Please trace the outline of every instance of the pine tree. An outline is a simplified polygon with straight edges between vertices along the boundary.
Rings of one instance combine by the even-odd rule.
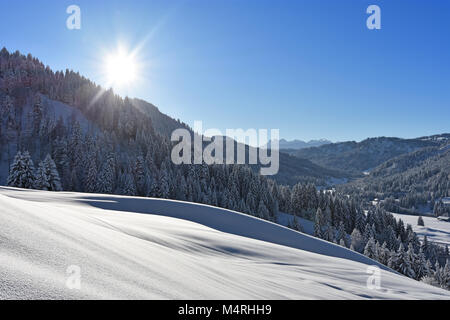
[[[440,266],[439,262],[437,260],[435,264],[434,278],[438,285],[442,287],[443,281],[444,279],[443,274],[443,270]]]
[[[320,238],[324,237],[323,236],[322,231],[322,225],[321,225],[323,218],[323,213],[321,208],[319,207],[316,212],[315,218],[314,229],[314,236]]]
[[[248,192],[247,195],[246,200],[246,204],[250,212],[254,212],[256,209],[255,197],[252,192]]]
[[[442,287],[448,290],[450,289],[450,269],[449,258],[448,260],[447,258],[446,263],[443,269],[442,282]]]
[[[419,216],[417,224],[419,226],[424,226],[424,221],[422,217],[423,216]]]
[[[159,177],[159,194],[155,195],[159,198],[169,199],[169,180],[168,175],[166,170],[161,170]]]
[[[94,153],[90,153],[88,157],[88,162],[87,175],[85,180],[84,189],[85,192],[93,193],[97,191],[97,174],[98,174],[97,170],[97,166],[96,162],[95,155]]]
[[[48,178],[45,172],[44,163],[41,161],[38,166],[38,168],[35,177],[35,181],[34,188],[38,189],[39,190],[48,190],[48,189],[50,186],[48,180]]]
[[[355,228],[352,233],[351,236],[351,244],[353,247],[355,251],[362,253],[365,247],[365,244],[364,239],[360,232],[357,228]]]
[[[376,260],[378,260],[378,256],[376,250],[376,246],[375,241],[373,237],[370,237],[365,247],[364,251],[364,255],[365,255],[370,258]]]
[[[36,94],[35,97],[35,101],[33,105],[32,114],[32,126],[33,136],[37,137],[40,130],[41,122],[43,115],[43,109],[42,100],[40,94]]]
[[[22,153],[19,151],[16,155],[14,161],[11,166],[9,175],[7,181],[7,185],[12,187],[25,188],[30,189],[34,187],[35,182],[34,167],[33,162],[27,150]]]
[[[151,197],[158,198],[160,196],[161,192],[159,186],[159,185],[156,179],[154,179],[151,184],[151,185],[148,196]],[[193,195],[191,194],[190,194],[191,196]]]
[[[113,192],[115,183],[115,170],[114,159],[112,155],[109,155],[109,156],[100,173],[98,177],[97,184],[97,189],[99,193],[111,194]]]
[[[388,261],[390,254],[389,250],[387,248],[387,244],[385,241],[382,246],[379,248],[378,253],[378,261],[383,264],[386,265],[388,264]]]
[[[364,214],[360,211],[356,211],[355,222],[355,228],[357,228],[360,232],[364,232],[365,228],[365,218]]]
[[[125,195],[132,196],[136,195],[136,189],[135,185],[134,180],[131,175],[132,174],[126,173],[123,178],[122,187],[122,194]]]
[[[397,253],[395,250],[391,250],[389,256],[387,266],[392,269],[398,271],[398,267],[399,263]],[[402,244],[401,245],[402,247]]]
[[[419,252],[416,256],[416,259],[413,265],[413,267],[416,277],[417,281],[428,275],[427,264],[424,253],[422,247],[421,249],[420,247]]]
[[[340,222],[337,233],[336,237],[336,241],[339,243],[343,240],[345,244],[345,241],[346,235],[344,223],[341,220]]]
[[[62,190],[61,181],[55,163],[48,153],[47,155],[43,162],[42,163],[42,167],[44,171],[45,180],[44,184],[42,184],[40,189],[42,190],[55,191],[60,191]]]
[[[426,263],[425,272],[425,276],[431,276],[433,272],[432,273],[433,268],[431,263],[430,260],[427,260]]]
[[[427,235],[425,235],[422,243],[421,247],[425,255],[428,255],[429,246],[428,241]]]
[[[408,250],[406,253],[405,260],[405,265],[406,269],[402,273],[411,278],[416,278],[417,276],[414,270],[414,264],[416,263],[417,259],[415,252],[414,254],[414,249],[412,243],[409,243]]]
[[[7,119],[11,114],[13,112],[14,106],[12,98],[8,95],[4,95],[6,96],[4,97],[0,107],[0,118],[3,119]]]
[[[139,155],[136,159],[134,169],[133,171],[134,175],[134,179],[138,195],[145,196],[148,192],[146,182],[147,182],[146,175],[145,162],[143,157]]]
[[[263,219],[268,219],[269,217],[269,212],[264,203],[261,199],[258,206],[258,212],[257,210],[258,217],[262,218]]]
[[[74,121],[71,135],[69,140],[68,147],[68,156],[69,166],[73,176],[72,179],[72,187],[75,190],[80,190],[82,180],[84,165],[84,160],[85,154],[83,151],[83,136],[80,124],[78,121]]]
[[[333,242],[334,239],[335,241],[335,232],[333,227],[332,226],[332,215],[331,211],[329,207],[327,207],[323,213],[323,219],[322,224],[321,224],[324,230],[323,230],[322,234],[324,239],[328,241]]]
[[[396,266],[396,270],[405,275],[413,278],[415,277],[414,270],[413,272],[411,262],[409,256],[409,252],[405,252],[403,244],[401,243],[398,250],[396,254],[397,262]]]

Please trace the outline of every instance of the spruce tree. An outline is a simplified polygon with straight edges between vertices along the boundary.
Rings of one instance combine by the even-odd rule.
[[[39,190],[48,190],[49,186],[50,187],[49,183],[48,178],[45,171],[46,171],[44,167],[44,163],[41,161],[38,166],[38,168],[35,177],[35,182],[34,187]]]
[[[344,223],[341,221],[340,221],[336,237],[336,241],[339,243],[343,240],[345,244],[345,242],[346,235]]]
[[[7,185],[12,187],[25,188],[29,189],[34,187],[35,182],[34,167],[33,162],[27,150],[22,153],[19,151],[16,155],[12,164],[10,168],[10,172],[7,181]]]
[[[373,237],[370,237],[365,247],[364,251],[364,255],[372,259],[377,260],[378,258],[376,250],[376,246],[375,241]]]
[[[419,216],[417,224],[419,225],[417,226],[424,226],[424,221],[422,217],[423,216]]]
[[[95,155],[94,153],[90,153],[87,160],[88,160],[87,174],[85,179],[84,190],[86,192],[88,192],[93,193],[97,191],[97,174],[98,174],[97,170],[97,166],[96,162]]]
[[[385,241],[382,246],[379,249],[378,256],[379,262],[385,265],[389,264],[388,263],[388,261],[390,254],[390,253],[387,247],[387,243]]]
[[[404,248],[403,243],[401,243],[398,250],[396,255],[397,259],[397,268],[396,270],[405,275],[414,278],[415,276],[414,271],[413,271],[411,262],[410,257],[410,252],[405,252]]]
[[[357,228],[355,228],[352,233],[351,236],[351,245],[353,246],[354,250],[361,253],[364,251],[365,245],[364,239],[360,232]]]
[[[416,278],[418,280],[428,275],[427,267],[426,263],[427,264],[424,253],[422,247],[421,249],[420,247],[419,252],[416,256],[416,259],[414,265],[413,263],[413,268],[415,272]]]
[[[258,207],[258,212],[257,210],[258,217],[262,218],[263,219],[268,219],[269,217],[269,212],[267,208],[262,200],[260,200]]]
[[[98,177],[97,184],[97,189],[99,193],[111,194],[113,192],[115,183],[114,184],[115,178],[115,170],[114,159],[112,155],[109,155],[109,156],[100,173]]]
[[[323,218],[323,213],[321,208],[319,207],[316,212],[315,218],[314,229],[314,236],[320,238],[322,238],[323,237],[322,232],[322,225],[321,225]]]
[[[123,176],[122,181],[122,194],[125,195],[132,196],[136,195],[136,189],[135,185],[134,180],[131,175],[132,174],[127,173]]]
[[[43,167],[45,171],[45,175],[47,179],[48,185],[46,190],[51,191],[60,191],[62,190],[60,177],[55,163],[48,153],[47,155],[43,162]]]

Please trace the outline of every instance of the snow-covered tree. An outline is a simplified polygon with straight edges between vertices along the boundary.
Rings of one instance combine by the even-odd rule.
[[[416,263],[417,259],[415,252],[414,254],[414,249],[412,243],[409,243],[408,250],[406,253],[405,259],[405,263],[404,267],[399,267],[402,268],[401,272],[407,276],[411,278],[416,278],[416,274],[414,270],[414,264]]]
[[[37,173],[36,171],[34,187],[35,188],[39,190],[48,190],[49,186],[48,178],[46,174],[45,175],[45,170],[43,162],[41,161],[38,166]]]
[[[33,188],[35,182],[34,167],[33,162],[28,151],[24,151],[23,153],[19,151],[16,155],[12,164],[10,168],[10,172],[7,181],[7,185],[12,187],[25,188]]]
[[[266,206],[262,200],[260,200],[258,207],[258,212],[257,210],[258,217],[265,219],[268,219],[269,217],[269,212]]]
[[[148,193],[147,178],[147,174],[145,166],[145,161],[143,157],[139,155],[136,159],[133,172],[135,184],[138,195],[144,196]]]
[[[345,228],[343,221],[340,221],[336,236],[336,239],[337,243],[340,243],[342,239],[343,240],[345,244],[346,239],[346,235]]]
[[[357,228],[355,228],[352,233],[351,236],[351,245],[354,249],[356,251],[362,253],[365,247],[366,242],[365,244],[364,238],[360,232]]]
[[[98,187],[97,178],[97,165],[95,157],[95,155],[93,152],[88,155],[87,159],[88,163],[87,164],[87,174],[85,180],[84,187],[84,191],[92,193],[97,191],[97,185]]]
[[[115,168],[114,159],[112,155],[109,155],[107,160],[98,176],[97,185],[97,189],[99,193],[106,193],[108,194],[113,192],[115,183],[114,184],[115,178]]]
[[[321,225],[323,218],[323,213],[321,208],[319,207],[316,212],[315,218],[314,229],[314,236],[320,238],[322,238],[323,234],[322,233],[322,225]]]
[[[62,189],[60,178],[57,170],[56,165],[52,158],[47,154],[46,158],[40,162],[36,175],[35,188],[37,189],[51,191],[61,191]]]
[[[429,275],[429,271],[427,268],[427,262],[422,248],[419,248],[419,253],[415,256],[415,260],[413,264],[413,268],[415,273],[416,279],[419,280],[423,278],[425,276]]]
[[[386,265],[388,264],[388,260],[390,255],[389,249],[387,248],[387,244],[385,241],[382,246],[378,248],[378,261],[383,264]]]
[[[40,131],[41,123],[43,116],[43,108],[42,99],[40,94],[36,94],[34,98],[34,102],[32,110],[32,129],[33,135],[34,137],[39,136],[38,135]]]
[[[374,239],[372,236],[368,241],[364,249],[364,255],[365,255],[370,258],[376,260],[378,260],[378,256],[376,248],[376,244]]]
[[[131,174],[127,173],[122,177],[122,183],[121,192],[123,195],[127,195],[132,196],[136,195],[136,189],[134,180]]]

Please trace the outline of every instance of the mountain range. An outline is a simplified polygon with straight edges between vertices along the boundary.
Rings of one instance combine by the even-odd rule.
[[[348,172],[359,173],[370,170],[388,160],[398,156],[416,151],[422,148],[441,146],[447,144],[450,138],[450,134],[446,133],[432,136],[409,139],[405,139],[393,137],[383,137],[369,138],[359,142],[351,141],[327,144],[318,147],[306,148],[299,150],[288,152],[296,157],[309,160],[321,166],[331,168],[343,170]]]
[[[285,151],[288,150],[298,150],[310,147],[315,147],[323,145],[332,143],[332,142],[326,139],[312,140],[308,141],[298,140],[297,139],[288,141],[289,140],[283,139],[279,139],[281,140],[270,141],[268,145],[271,147],[271,143],[278,142],[278,149]]]

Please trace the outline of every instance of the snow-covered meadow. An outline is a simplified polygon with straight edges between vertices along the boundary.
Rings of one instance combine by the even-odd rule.
[[[286,228],[282,226],[232,211],[209,206],[169,200],[66,192],[51,192],[0,187],[0,299],[264,299],[367,299],[450,299],[450,292],[418,282],[382,267],[381,274],[381,289],[369,289],[367,267],[378,264],[366,257],[344,248]],[[66,272],[80,269],[79,289],[70,286],[72,274]]]
[[[416,232],[420,239],[422,240],[425,235],[426,235],[428,239],[434,242],[445,245],[450,245],[450,222],[439,220],[433,216],[422,216],[424,222],[424,226],[418,226],[418,216],[414,215],[410,215],[393,213],[393,214],[397,219],[401,219],[405,224],[410,224],[414,232]]]

